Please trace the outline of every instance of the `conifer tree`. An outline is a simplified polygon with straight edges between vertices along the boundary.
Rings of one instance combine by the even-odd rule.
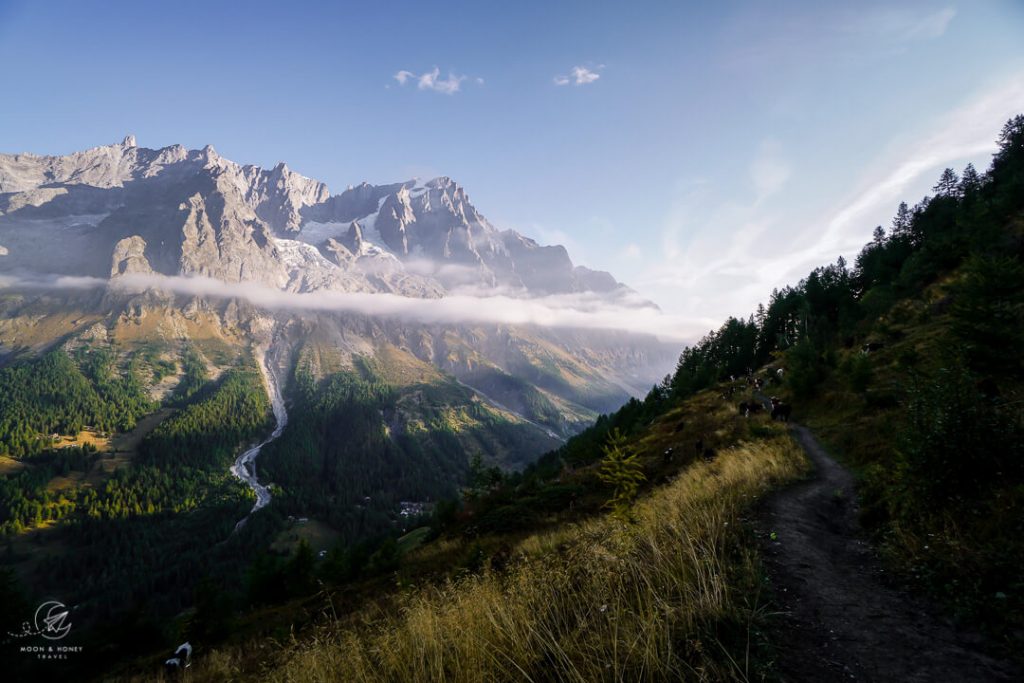
[[[599,473],[601,481],[613,487],[613,495],[605,505],[611,509],[614,516],[624,521],[632,520],[631,505],[637,494],[640,486],[646,479],[637,453],[631,451],[626,438],[616,427],[609,435],[608,441],[603,449],[604,456]]]
[[[996,166],[1012,157],[1020,158],[1024,153],[1024,114],[1018,114],[1006,122],[1001,131],[997,142],[999,149],[994,158],[993,165]]]
[[[901,202],[892,223],[891,234],[895,239],[907,239],[910,237],[912,224],[912,214],[906,202]]]
[[[971,195],[979,189],[981,185],[981,181],[980,177],[972,163],[969,163],[964,169],[960,180],[959,191],[961,196],[967,196]]]
[[[950,168],[946,168],[941,175],[939,180],[933,189],[939,196],[946,197],[950,197],[954,198],[959,196],[959,185],[960,181],[955,172]]]

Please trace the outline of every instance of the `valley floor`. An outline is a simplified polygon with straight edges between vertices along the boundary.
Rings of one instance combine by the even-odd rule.
[[[980,637],[959,631],[916,599],[886,584],[884,573],[859,529],[854,476],[830,457],[806,428],[796,425],[793,433],[815,467],[814,477],[773,494],[762,507],[759,519],[763,554],[780,614],[772,639],[778,655],[777,668],[783,681],[983,681],[1020,680],[1021,672],[1006,662],[998,661],[977,651]]]

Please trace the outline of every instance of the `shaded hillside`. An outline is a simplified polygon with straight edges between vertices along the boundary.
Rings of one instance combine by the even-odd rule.
[[[245,613],[196,670],[200,679],[371,680],[407,678],[653,680],[684,676],[739,680],[773,674],[756,540],[743,524],[750,504],[772,484],[794,478],[806,466],[781,425],[755,409],[745,418],[739,402],[760,406],[770,393],[792,406],[792,416],[818,427],[834,450],[858,468],[866,522],[902,582],[922,588],[1011,648],[1020,632],[1022,483],[1021,453],[1022,213],[1024,206],[1024,117],[1015,117],[1000,134],[1000,149],[987,173],[945,171],[931,196],[912,209],[901,204],[890,232],[878,228],[851,268],[844,260],[815,270],[797,285],[773,292],[768,304],[746,318],[735,318],[682,352],[676,371],[644,398],[630,402],[520,472],[508,473],[475,459],[459,500],[439,503],[430,517],[413,517],[374,545],[338,546],[320,563],[302,541],[287,559],[267,561],[251,577],[260,608]],[[269,638],[287,624],[299,634],[297,644],[281,647]],[[373,388],[343,381],[349,387],[372,398]]]
[[[667,399],[662,413],[635,430],[629,449],[646,477],[629,525],[604,514],[611,489],[601,481],[601,460],[569,470],[532,466],[511,475],[475,462],[460,504],[441,504],[429,518],[408,520],[416,529],[376,546],[338,547],[320,562],[301,541],[289,558],[260,566],[251,583],[261,594],[256,608],[242,612],[219,644],[204,639],[192,673],[197,680],[509,680],[564,678],[583,680],[659,680],[698,675],[717,680],[739,680],[768,671],[763,613],[755,596],[760,578],[753,540],[743,523],[751,504],[773,486],[797,478],[807,464],[780,424],[738,418],[731,405],[709,390],[692,397]],[[156,657],[130,665],[121,675],[128,680],[144,680],[158,669]],[[715,450],[707,459],[691,447],[702,436]],[[295,644],[281,644],[276,636],[294,632]]]
[[[797,285],[772,292],[769,302],[747,318],[734,318],[683,352],[671,381],[597,423],[595,428],[569,441],[556,457],[572,462],[593,460],[612,427],[632,433],[674,400],[731,378],[753,377],[794,406],[794,416],[816,427],[838,454],[857,468],[865,501],[864,521],[903,580],[941,599],[955,614],[983,627],[1009,647],[1017,647],[1024,632],[1024,451],[1024,115],[1005,123],[991,167],[981,175],[970,165],[959,175],[947,168],[928,197],[912,208],[901,203],[889,231],[878,227],[851,269],[844,260],[814,270]],[[751,394],[743,379],[726,391],[737,403]]]

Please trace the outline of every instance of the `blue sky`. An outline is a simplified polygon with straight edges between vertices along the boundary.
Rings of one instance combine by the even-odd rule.
[[[986,165],[996,132],[1009,115],[1024,111],[1024,2],[501,3],[483,2],[408,3],[198,2],[154,3],[0,2],[0,64],[4,64],[4,95],[0,110],[0,151],[58,154],[121,140],[130,131],[144,147],[212,145],[234,161],[270,166],[284,159],[292,169],[327,182],[335,193],[350,184],[449,175],[464,185],[479,209],[500,227],[513,227],[545,243],[564,242],[577,262],[610,271],[695,330],[716,325],[725,315],[747,313],[776,286],[795,281],[812,267],[854,253],[878,223],[887,224],[899,199],[920,200],[944,166]]]

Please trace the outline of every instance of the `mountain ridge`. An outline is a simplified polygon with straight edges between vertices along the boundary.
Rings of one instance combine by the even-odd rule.
[[[131,134],[121,142],[64,155],[0,154],[0,242],[11,257],[0,261],[0,272],[13,261],[28,269],[77,275],[114,276],[126,272],[116,256],[123,239],[133,243],[133,271],[206,276],[231,282],[257,281],[291,291],[380,291],[431,298],[459,288],[503,289],[523,296],[591,292],[651,307],[608,273],[574,265],[563,245],[545,246],[513,230],[498,230],[471,202],[464,188],[447,176],[379,185],[364,182],[332,196],[326,184],[291,170],[284,161],[269,169],[225,159],[210,145],[194,151],[177,144],[157,149],[139,147]],[[57,253],[55,245],[69,243],[66,253]]]

